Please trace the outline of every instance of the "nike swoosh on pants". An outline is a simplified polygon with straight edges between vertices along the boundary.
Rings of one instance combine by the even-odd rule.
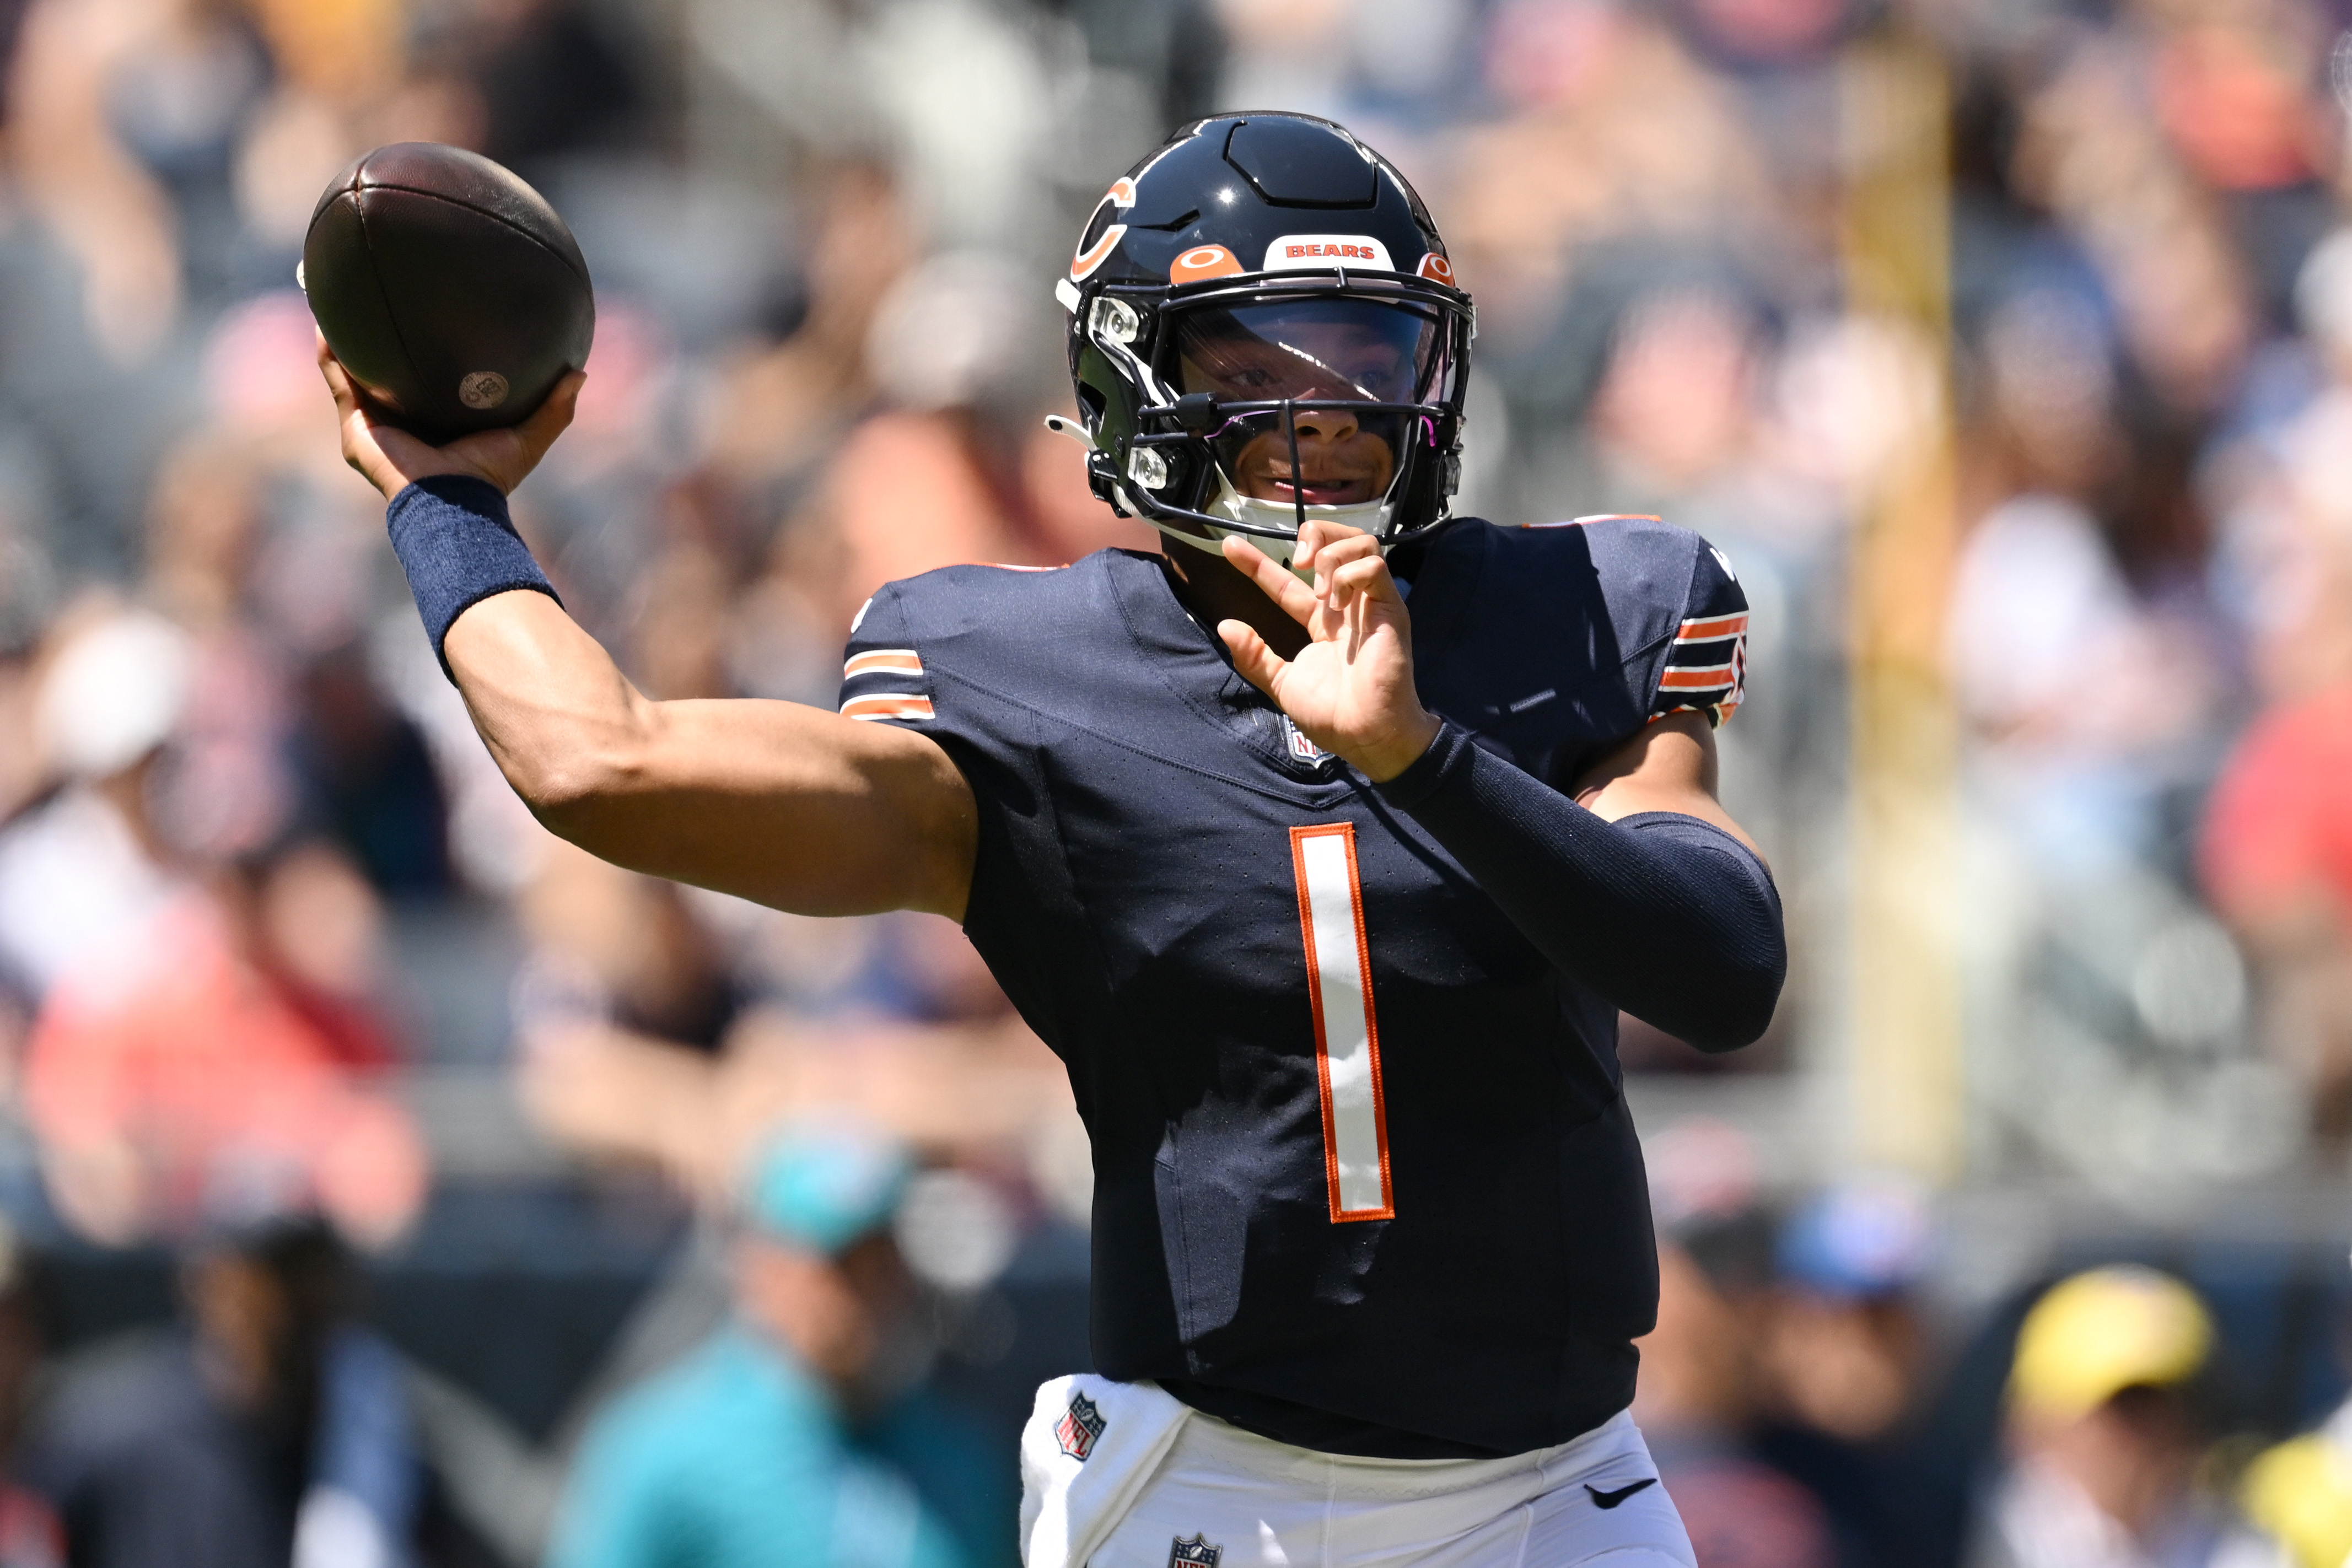
[[[1591,1497],[1595,1505],[1603,1510],[1612,1510],[1635,1494],[1657,1483],[1655,1477],[1642,1479],[1617,1490],[1605,1492],[1587,1484],[1585,1489]]]

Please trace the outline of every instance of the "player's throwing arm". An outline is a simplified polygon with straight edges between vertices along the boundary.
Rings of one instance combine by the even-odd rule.
[[[520,797],[549,829],[609,862],[800,913],[834,915],[907,907],[961,916],[971,874],[975,819],[970,788],[935,741],[893,727],[860,724],[806,706],[770,701],[650,701],[630,685],[606,652],[566,614],[507,520],[506,499],[569,423],[583,377],[572,373],[525,423],[431,447],[367,408],[321,339],[320,362],[338,405],[344,457],[392,501],[388,522],[436,647],[496,761]]]

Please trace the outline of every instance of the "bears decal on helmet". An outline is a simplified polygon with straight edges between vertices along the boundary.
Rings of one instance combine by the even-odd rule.
[[[1297,235],[1281,236],[1268,245],[1261,269],[1266,271],[1316,269],[1351,267],[1395,270],[1386,247],[1375,236],[1358,235]]]

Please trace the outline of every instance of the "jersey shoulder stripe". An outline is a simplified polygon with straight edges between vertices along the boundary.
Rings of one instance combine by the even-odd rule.
[[[1647,642],[1624,643],[1629,661],[1640,648],[1646,648],[1647,717],[1653,722],[1676,713],[1699,711],[1715,726],[1728,720],[1745,698],[1746,641],[1750,626],[1749,606],[1727,558],[1700,535],[1652,517],[1627,514],[1579,518],[1576,525],[1592,537],[1594,559],[1607,583],[1622,584],[1646,615],[1664,612]]]
[[[1728,615],[1687,618],[1683,622],[1675,638],[1676,643],[1707,642],[1730,638],[1745,632],[1748,623],[1748,614],[1743,612]]]
[[[1055,627],[1068,625],[1087,591],[1087,560],[1064,567],[1029,567],[973,563],[948,567],[882,585],[857,613],[845,651],[838,710],[845,717],[866,721],[944,727],[950,721],[940,713],[940,682],[948,674],[966,681],[989,678],[971,667],[974,640],[999,652],[1034,638],[1043,657],[1053,658]]]
[[[932,703],[928,696],[916,694],[880,694],[849,698],[842,703],[839,712],[844,717],[869,721],[890,719],[911,721],[930,719],[936,716]]]
[[[919,675],[924,672],[920,656],[911,649],[875,649],[853,654],[845,664],[844,679],[853,679],[865,674],[889,673]]]
[[[1438,582],[1459,581],[1480,538],[1486,553],[1472,578],[1490,616],[1505,604],[1535,612],[1536,640],[1497,648],[1482,666],[1490,673],[1541,666],[1566,681],[1593,680],[1573,706],[1579,721],[1607,731],[1580,741],[1563,765],[1576,767],[1638,731],[1643,724],[1682,711],[1699,711],[1716,724],[1729,716],[1741,699],[1748,605],[1726,559],[1702,536],[1650,514],[1611,513],[1507,528],[1486,525],[1440,535],[1422,570]],[[1507,690],[1483,699],[1496,710],[1517,715],[1565,692],[1568,686],[1537,681],[1540,691]],[[1597,694],[1613,686],[1605,703]]]

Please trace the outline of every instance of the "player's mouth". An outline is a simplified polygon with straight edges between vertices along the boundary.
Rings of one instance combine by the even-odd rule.
[[[1304,504],[1313,506],[1340,506],[1359,504],[1372,498],[1372,483],[1370,476],[1322,478],[1309,476],[1301,483],[1295,483],[1289,475],[1275,474],[1267,476],[1268,498],[1286,504]]]

